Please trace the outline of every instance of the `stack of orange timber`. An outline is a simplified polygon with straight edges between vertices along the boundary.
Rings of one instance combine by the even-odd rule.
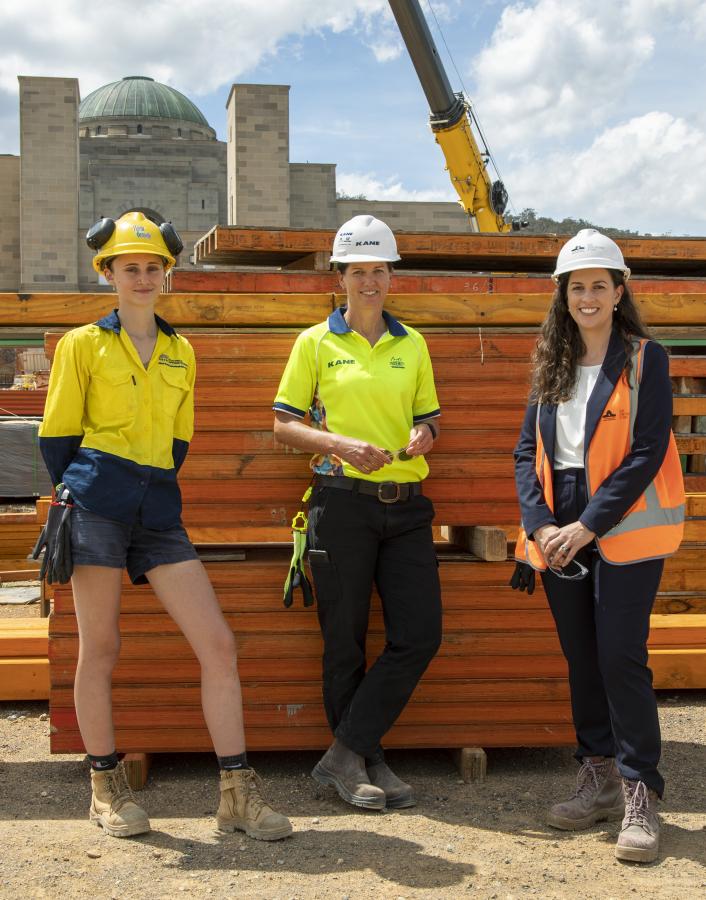
[[[27,558],[35,543],[41,529],[38,520],[37,511],[31,512],[0,512],[0,580],[3,572],[18,570],[27,570],[27,577],[31,579],[36,576],[39,569],[39,562]]]
[[[189,335],[198,354],[197,434],[182,477],[186,525],[195,539],[227,542],[283,535],[308,477],[307,458],[274,446],[269,408],[285,358],[298,329],[324,318],[340,299],[327,292],[278,296],[279,287],[268,288],[267,273],[237,273],[228,289],[237,292],[240,279],[257,277],[258,295],[243,280],[243,293],[173,294],[164,298],[160,312]],[[469,288],[441,289],[435,275],[432,288],[402,273],[388,307],[405,322],[422,327],[430,344],[444,413],[444,432],[434,452],[428,490],[437,507],[439,524],[515,526],[519,515],[514,498],[511,455],[524,405],[529,348],[548,303],[551,286],[546,278],[508,279],[468,276]],[[507,589],[512,563],[484,563],[448,547],[440,550],[446,614],[444,646],[387,742],[392,746],[537,745],[572,742],[563,660],[540,588],[531,599]],[[241,546],[244,560],[205,563],[238,639],[250,747],[322,747],[329,740],[319,701],[320,644],[314,611],[281,607],[281,587],[290,554],[286,548]],[[118,742],[123,750],[210,748],[199,710],[197,664],[148,589],[126,587],[122,621],[123,651],[116,675]],[[706,686],[706,563],[703,551],[704,477],[689,473],[691,535],[701,546],[686,546],[667,566],[652,628],[651,657],[658,687]],[[692,255],[670,268],[663,246],[661,270],[646,251],[648,280],[638,281],[643,312],[661,339],[688,340],[706,320],[706,284],[682,276],[705,264],[705,243],[685,242]],[[78,647],[69,591],[59,589],[51,626],[52,716],[54,750],[82,749],[69,693]],[[62,328],[96,319],[110,305],[110,297],[29,297],[22,309],[49,310],[40,322]],[[678,414],[688,416],[691,459],[703,458],[703,447],[690,424],[706,413],[706,398],[693,389]],[[376,600],[371,626],[371,657],[381,648],[382,626]],[[511,271],[517,264],[494,256],[493,267]],[[170,707],[164,707],[165,684],[169,685]]]
[[[15,700],[31,700],[46,699],[49,695],[48,628],[48,620],[44,618],[8,618],[0,620],[0,701]]]

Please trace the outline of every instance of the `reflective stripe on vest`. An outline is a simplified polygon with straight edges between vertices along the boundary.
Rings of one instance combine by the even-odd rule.
[[[600,554],[609,563],[621,565],[665,557],[676,552],[682,539],[685,510],[685,501],[682,472],[674,435],[670,433],[669,444],[660,469],[654,479],[617,525],[595,540]],[[615,386],[596,428],[588,448],[584,448],[586,479],[589,499],[607,477],[619,467],[632,448],[646,340],[642,338],[636,345],[633,355],[632,385],[624,371]],[[547,484],[551,484],[551,471],[547,473],[546,455],[539,431],[539,406],[537,420],[537,474],[543,489],[546,503],[553,512],[553,491],[547,491]],[[546,569],[546,564],[535,542],[527,540],[525,532],[521,529],[515,556],[542,571]]]

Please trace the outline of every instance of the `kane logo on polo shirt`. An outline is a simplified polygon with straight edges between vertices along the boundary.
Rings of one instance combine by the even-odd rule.
[[[183,360],[170,358],[167,354],[160,354],[158,360],[158,364],[167,366],[173,368],[179,368],[188,369],[188,364]]]
[[[333,360],[328,362],[328,368],[331,368],[342,365],[351,365],[356,363],[356,360],[352,359],[339,359]]]
[[[392,368],[405,369],[405,364],[404,360],[400,357],[394,357],[394,356],[390,358],[390,365]]]

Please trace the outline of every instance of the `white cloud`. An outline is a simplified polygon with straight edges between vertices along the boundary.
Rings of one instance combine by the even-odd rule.
[[[706,35],[706,3],[698,0],[628,0],[624,4],[610,0],[536,0],[506,5],[488,44],[472,64],[477,86],[473,98],[494,144],[498,147],[569,136],[607,125],[616,114],[620,114],[626,91],[655,52],[656,44],[665,30],[675,29],[682,33]]]
[[[117,0],[109,10],[77,0],[30,0],[26,3],[0,3],[0,92],[17,98],[17,75],[79,77],[83,96],[104,84],[130,74],[145,74],[167,83],[192,96],[207,94],[232,82],[257,65],[264,58],[275,53],[283,40],[329,29],[336,32],[354,29],[380,60],[394,56],[389,8],[386,0],[349,0],[343,7],[339,0],[230,0],[225,4],[206,0],[153,0],[146,4],[140,0]]]
[[[706,223],[706,182],[699,176],[706,166],[706,131],[666,112],[651,112],[602,132],[588,148],[578,153],[565,151],[535,158],[508,173],[507,181],[511,184],[513,201],[517,209],[532,207],[555,218],[580,217],[605,225],[639,228],[653,233],[665,232],[703,234]]]
[[[338,192],[351,196],[362,195],[369,200],[412,201],[453,201],[457,199],[451,187],[447,191],[439,190],[417,190],[405,188],[398,177],[394,175],[386,179],[381,179],[374,173],[348,173],[343,172],[337,173],[336,182]]]

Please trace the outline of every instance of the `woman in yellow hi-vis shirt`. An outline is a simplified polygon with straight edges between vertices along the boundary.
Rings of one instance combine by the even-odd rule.
[[[149,831],[148,815],[132,799],[116,749],[112,719],[111,681],[120,646],[119,620],[122,570],[126,568],[133,583],[148,583],[183,632],[201,663],[203,712],[221,768],[218,826],[225,831],[241,830],[258,839],[275,840],[291,834],[290,822],[263,802],[257,777],[247,764],[235,643],[204,569],[181,523],[181,498],[176,478],[193,433],[194,352],[188,342],[154,312],[165,276],[183,245],[171,223],[157,225],[138,212],[129,212],[116,221],[102,218],[87,234],[87,242],[96,252],[93,265],[117,290],[117,309],[99,321],[69,332],[58,342],[39,443],[53,482],[68,488],[74,505],[71,514],[72,586],[81,643],[75,682],[75,704],[80,730],[91,764],[92,796],[89,818],[117,838]]]
[[[313,453],[314,490],[311,498],[308,535],[309,557],[317,594],[319,622],[324,640],[323,691],[326,713],[335,741],[311,773],[318,782],[333,786],[347,803],[372,809],[414,806],[413,791],[386,766],[380,740],[397,719],[441,642],[441,602],[437,564],[432,537],[433,504],[422,492],[422,482],[429,470],[425,458],[439,432],[439,408],[428,351],[423,337],[382,310],[391,282],[392,263],[399,259],[394,235],[386,224],[370,216],[358,216],[341,226],[336,236],[331,259],[337,266],[347,302],[325,321],[299,334],[281,381],[275,403],[275,436],[284,444]],[[366,639],[371,591],[375,582],[383,604],[386,643],[382,654],[366,672]],[[312,425],[303,421],[308,411]]]

